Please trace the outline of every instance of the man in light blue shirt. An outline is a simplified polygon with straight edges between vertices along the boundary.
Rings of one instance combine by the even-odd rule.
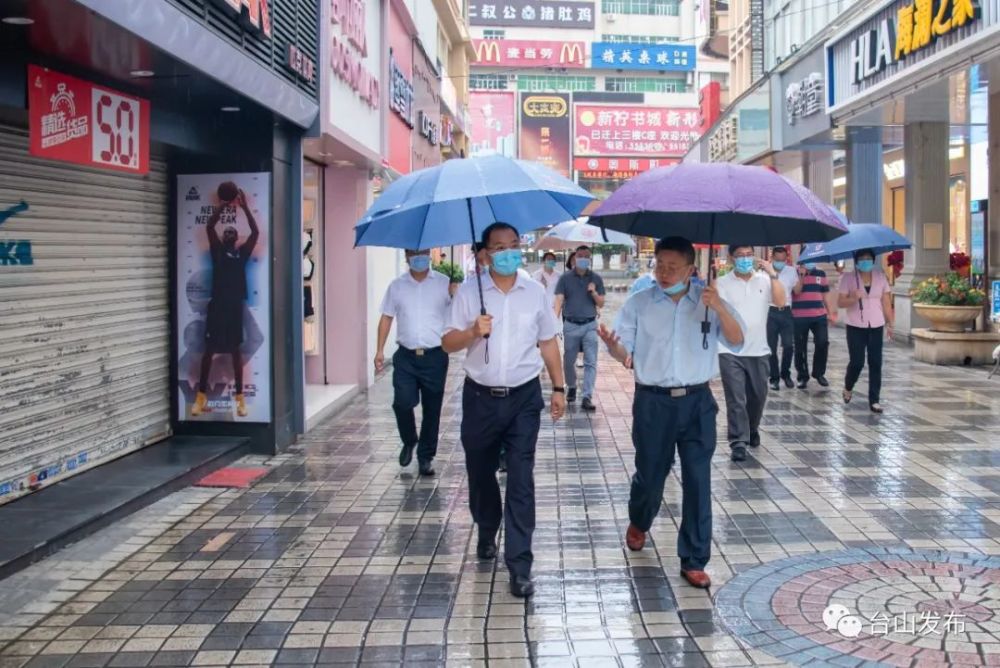
[[[668,237],[656,242],[656,287],[637,292],[627,300],[612,331],[602,326],[598,333],[615,359],[634,371],[636,383],[632,429],[636,471],[632,479],[629,506],[630,524],[626,533],[626,543],[633,552],[641,549],[661,505],[664,485],[677,451],[681,461],[683,494],[682,517],[678,539],[681,574],[693,587],[708,588],[711,579],[703,570],[709,559],[712,529],[710,466],[716,443],[716,417],[718,406],[707,383],[719,374],[718,347],[721,336],[732,349],[741,349],[745,329],[735,311],[721,299],[714,286],[704,287],[692,284],[695,254],[692,244],[681,237]],[[702,328],[706,305],[709,310],[709,329],[705,337]]]

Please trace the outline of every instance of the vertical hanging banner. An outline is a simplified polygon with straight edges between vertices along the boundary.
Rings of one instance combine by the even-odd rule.
[[[177,192],[177,375],[178,419],[184,421],[269,423],[271,419],[269,253],[270,173],[251,173],[178,175]]]
[[[138,174],[146,174],[149,170],[150,105],[149,101],[34,65],[28,65],[28,90],[30,154],[37,157]]]
[[[570,178],[570,151],[571,147],[570,128],[570,95],[561,93],[548,93],[546,94],[523,94],[521,98],[520,123],[520,141],[519,158],[526,160],[533,160],[541,163]]]

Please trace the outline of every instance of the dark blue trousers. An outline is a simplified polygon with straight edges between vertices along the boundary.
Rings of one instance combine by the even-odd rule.
[[[682,485],[682,516],[678,538],[678,552],[683,570],[702,570],[709,560],[712,532],[711,485],[711,461],[716,445],[716,418],[718,406],[710,390],[706,388],[680,398],[637,388],[634,400],[632,437],[635,450],[635,473],[632,479],[629,506],[630,522],[644,532],[649,530],[661,506],[665,482],[673,463],[676,450],[680,457]]]
[[[513,390],[505,397],[492,397],[489,390],[467,380],[463,392],[463,417],[461,427],[461,438],[465,452],[468,477],[470,511],[482,537],[495,536],[503,519],[505,531],[504,549],[506,565],[512,575],[529,576],[533,560],[531,545],[535,522],[535,496],[533,472],[541,412],[544,406],[540,382],[536,379]],[[506,513],[503,508],[497,475],[501,447],[505,450],[507,469],[506,492]]]
[[[449,357],[440,347],[426,350],[423,355],[418,355],[413,351],[399,347],[393,357],[393,382],[394,394],[393,407],[401,440],[406,446],[417,444],[417,456],[419,461],[431,461],[436,454],[438,442],[441,412],[449,361]],[[422,404],[422,421],[419,436],[417,430],[414,410],[418,404]]]

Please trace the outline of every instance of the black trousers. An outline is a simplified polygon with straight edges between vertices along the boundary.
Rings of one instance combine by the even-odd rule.
[[[770,351],[770,381],[777,381],[781,378],[790,378],[793,359],[795,332],[794,322],[790,308],[779,309],[770,306],[767,323],[767,340]],[[782,350],[780,366],[778,360],[778,349],[779,339]]]
[[[630,522],[644,532],[649,530],[661,506],[665,482],[673,464],[676,451],[680,456],[682,487],[682,516],[678,538],[678,554],[684,570],[702,570],[709,560],[712,534],[711,485],[711,461],[716,445],[716,418],[718,406],[710,390],[706,388],[682,397],[675,397],[637,388],[633,404],[633,420],[632,437],[635,450],[635,473],[632,478],[629,505]]]
[[[484,538],[495,536],[503,519],[505,532],[504,554],[506,564],[511,575],[530,576],[533,559],[531,545],[535,522],[535,494],[533,472],[537,439],[540,427],[540,418],[544,403],[540,382],[537,378],[513,390],[505,397],[493,397],[488,389],[467,380],[463,389],[461,437],[466,459],[469,489],[469,505],[474,522],[478,525],[480,536]],[[497,475],[501,447],[505,452],[507,468],[506,491],[506,513],[503,508]]]
[[[431,461],[437,453],[441,411],[449,362],[449,356],[440,348],[429,349],[421,356],[412,351],[399,347],[393,357],[393,381],[394,395],[393,408],[402,444],[410,446],[417,443],[417,455],[419,461]],[[422,405],[422,423],[418,437],[414,410],[418,404]]]
[[[795,360],[798,380],[801,381],[810,379],[810,372],[807,357],[809,332],[813,335],[815,349],[813,356],[811,377],[825,376],[827,368],[829,341],[828,321],[826,317],[821,318],[798,319],[794,321],[795,327]]]
[[[884,328],[861,328],[847,325],[847,342],[849,354],[849,360],[845,380],[845,387],[848,391],[852,391],[864,367],[866,354],[868,363],[869,383],[868,399],[870,404],[879,403],[882,371]]]

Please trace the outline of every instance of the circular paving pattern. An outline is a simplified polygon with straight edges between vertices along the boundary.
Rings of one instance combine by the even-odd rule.
[[[862,664],[892,666],[1000,666],[1000,557],[900,548],[855,549],[799,556],[764,564],[741,573],[717,591],[715,611],[718,621],[745,644],[793,664],[856,666]]]

